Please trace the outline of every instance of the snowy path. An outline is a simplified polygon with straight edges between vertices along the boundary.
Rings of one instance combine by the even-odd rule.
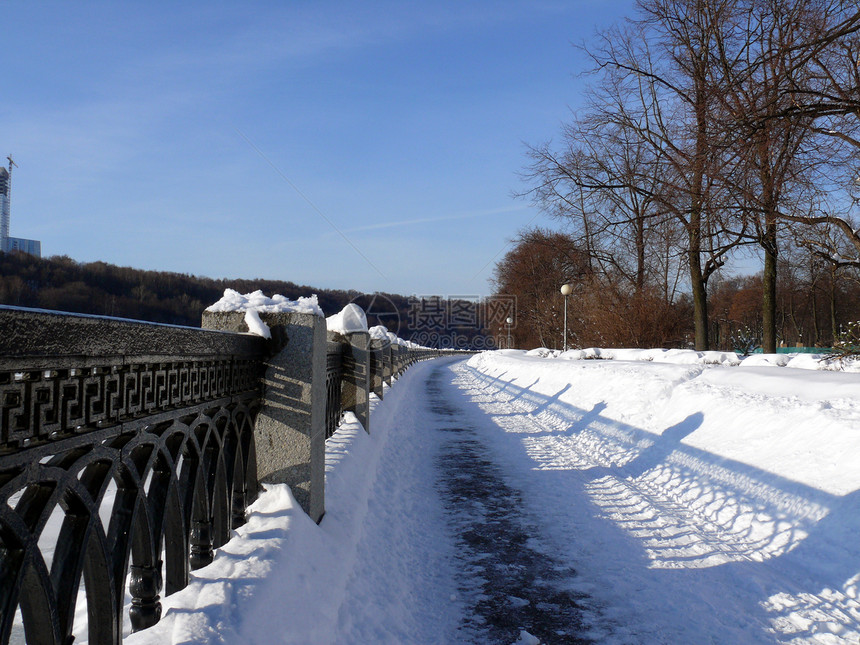
[[[539,528],[530,520],[516,490],[508,487],[482,440],[491,421],[464,396],[456,380],[464,361],[440,360],[417,368],[412,375],[421,377],[412,393],[424,390],[425,396],[416,397],[394,420],[402,431],[389,437],[384,450],[358,550],[360,554],[339,613],[337,643],[381,642],[400,643],[514,643],[524,630],[546,643],[576,643],[580,612],[575,595],[564,585],[573,577],[569,566],[548,556],[541,548]],[[382,606],[384,611],[367,609]]]
[[[186,589],[167,599],[163,622],[129,640],[134,643],[487,643],[540,642],[634,644],[860,643],[860,432],[860,383],[854,374],[790,373],[779,368],[748,369],[650,363],[543,360],[498,351],[468,360],[440,359],[412,366],[373,406],[371,435],[350,420],[327,442],[327,514],[317,527],[300,511],[285,486],[272,488],[254,505],[247,524]]]
[[[457,376],[458,366],[438,365],[428,378],[427,399],[431,413],[427,418],[429,425],[444,434],[437,460],[438,486],[442,492],[448,524],[457,539],[458,587],[467,605],[461,637],[470,642],[511,643],[525,630],[545,643],[561,642],[570,643],[579,642],[581,610],[569,583],[576,577],[573,568],[549,556],[543,544],[541,527],[525,511],[520,492],[505,483],[502,471],[485,445],[485,437],[493,432],[492,420],[481,413],[475,404],[464,397]]]

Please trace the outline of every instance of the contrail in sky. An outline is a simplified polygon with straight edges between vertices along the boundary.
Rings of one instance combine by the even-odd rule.
[[[455,215],[432,217],[398,221],[392,222],[385,222],[346,229],[345,228],[344,233],[348,233],[383,229],[406,226],[416,224],[465,219],[481,217],[497,214],[525,210],[525,207],[519,206],[493,209]]]

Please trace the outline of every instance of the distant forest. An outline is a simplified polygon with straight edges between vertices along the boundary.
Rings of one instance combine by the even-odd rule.
[[[66,256],[40,258],[16,252],[0,254],[0,304],[133,319],[154,322],[199,327],[204,309],[219,300],[227,287],[245,294],[261,289],[268,297],[278,293],[291,299],[316,294],[321,308],[327,316],[338,312],[349,302],[355,301],[367,311],[369,325],[384,324],[403,338],[417,340],[426,345],[449,344],[451,333],[456,332],[457,342],[465,348],[485,343],[483,330],[474,324],[452,330],[444,319],[421,314],[425,304],[398,294],[364,294],[358,291],[322,289],[286,281],[258,279],[219,279],[167,272],[142,270],[100,262],[80,263]]]

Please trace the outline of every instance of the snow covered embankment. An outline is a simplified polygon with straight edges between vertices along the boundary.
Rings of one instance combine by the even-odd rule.
[[[546,478],[527,478],[548,509],[583,496],[595,515],[559,523],[559,537],[586,580],[592,578],[596,598],[621,625],[637,625],[630,642],[816,642],[860,642],[860,547],[856,538],[860,524],[860,375],[841,372],[615,360],[571,360],[543,358],[512,350],[479,354],[468,361],[474,378],[482,383],[486,396],[502,398],[550,431],[508,430],[531,456],[531,470],[545,472]]]

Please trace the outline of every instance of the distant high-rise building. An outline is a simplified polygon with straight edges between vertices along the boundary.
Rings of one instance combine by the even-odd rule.
[[[4,242],[9,235],[10,217],[10,175],[5,167],[0,167],[0,241]]]
[[[9,168],[0,167],[0,251],[5,252],[19,251],[41,257],[41,241],[10,237],[11,204],[11,172],[15,165],[10,154],[7,158],[9,162]]]

